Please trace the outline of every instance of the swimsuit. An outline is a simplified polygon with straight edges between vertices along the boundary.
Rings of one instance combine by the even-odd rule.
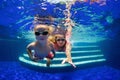
[[[56,42],[54,42],[54,47],[55,51],[64,52],[66,49],[66,43],[65,41],[65,45],[61,48],[60,49]]]
[[[49,55],[45,56],[46,58],[53,59],[55,55],[55,51],[53,50],[52,50],[47,54]],[[36,57],[40,59],[43,59],[45,57],[41,57],[37,54],[34,54],[34,57]]]
[[[49,51],[51,52],[46,56],[46,58],[53,59],[54,57],[54,56],[53,52]]]

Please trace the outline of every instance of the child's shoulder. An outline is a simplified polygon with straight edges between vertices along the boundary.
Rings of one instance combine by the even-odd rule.
[[[28,43],[27,48],[33,48],[34,47],[36,42],[33,42],[29,44]]]

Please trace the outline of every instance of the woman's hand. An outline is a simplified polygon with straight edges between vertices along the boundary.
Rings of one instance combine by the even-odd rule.
[[[67,58],[65,58],[62,62],[63,65],[66,61],[67,62],[73,66],[75,68],[76,68],[75,64],[72,62],[73,61]]]

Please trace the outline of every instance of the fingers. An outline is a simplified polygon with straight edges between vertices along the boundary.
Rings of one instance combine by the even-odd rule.
[[[66,61],[66,60],[65,58],[62,62],[63,65]]]
[[[39,58],[38,57],[34,57],[33,56],[32,61],[38,62],[39,60]]]
[[[40,61],[38,59],[33,59],[32,61],[36,62]]]
[[[76,65],[71,61],[66,60],[68,59],[64,59],[62,62],[63,65],[66,61],[67,62],[73,66],[75,69],[76,67]]]
[[[76,68],[75,64],[72,62],[68,62],[75,68]]]

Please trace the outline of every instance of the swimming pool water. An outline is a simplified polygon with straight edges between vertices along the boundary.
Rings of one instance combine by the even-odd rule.
[[[29,69],[22,66],[21,66],[19,62],[0,62],[0,80],[120,80],[120,70],[118,70],[109,66],[105,65],[104,66],[100,66],[92,68],[88,68],[75,71],[71,72],[59,73],[43,73],[34,71]]]

